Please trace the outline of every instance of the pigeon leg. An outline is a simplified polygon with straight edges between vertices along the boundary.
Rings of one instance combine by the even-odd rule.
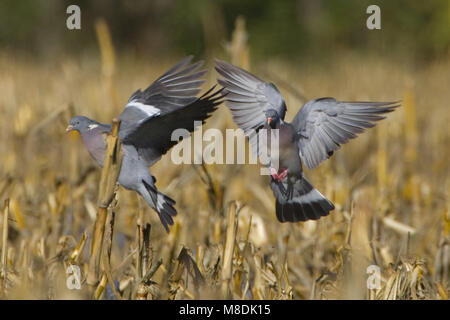
[[[274,168],[270,168],[271,174],[271,175],[275,180],[282,181],[287,175],[288,170],[286,169],[279,174],[278,175],[278,171]]]

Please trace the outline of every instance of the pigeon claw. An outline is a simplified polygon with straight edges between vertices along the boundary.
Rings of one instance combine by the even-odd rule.
[[[271,176],[276,180],[281,181],[286,178],[287,174],[287,169],[286,169],[280,173],[274,168],[270,168]]]

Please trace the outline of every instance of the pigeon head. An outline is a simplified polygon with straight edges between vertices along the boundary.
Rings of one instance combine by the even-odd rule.
[[[94,128],[96,126],[99,124],[95,121],[83,116],[74,116],[70,121],[68,127],[66,128],[66,132],[75,131],[79,131],[77,132],[83,133]]]
[[[265,112],[267,124],[269,126],[273,129],[277,128],[281,121],[277,111],[273,109],[269,109],[265,111]]]

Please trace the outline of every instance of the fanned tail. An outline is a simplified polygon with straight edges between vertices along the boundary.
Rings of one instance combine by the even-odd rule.
[[[327,215],[334,209],[334,205],[316,189],[311,184],[303,175],[300,179],[293,177],[288,177],[282,182],[276,180],[271,177],[271,187],[276,199],[276,213],[277,217],[280,222],[294,222],[312,220],[316,220],[323,216]]]

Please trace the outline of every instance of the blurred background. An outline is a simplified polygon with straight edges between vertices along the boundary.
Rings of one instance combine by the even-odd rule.
[[[450,89],[450,1],[438,0],[428,2],[316,0],[276,1],[201,0],[197,1],[105,1],[22,1],[2,0],[0,4],[0,182],[1,233],[0,292],[2,298],[58,299],[62,298],[189,299],[209,298],[262,299],[448,299],[450,264],[450,147],[449,113]],[[342,100],[402,101],[402,106],[373,128],[347,144],[322,166],[305,174],[311,182],[337,206],[330,216],[306,223],[280,224],[275,217],[274,200],[266,177],[260,175],[256,165],[173,165],[168,154],[151,169],[160,190],[177,200],[178,217],[169,235],[165,233],[154,213],[136,194],[120,188],[108,219],[115,213],[113,239],[104,243],[112,252],[93,290],[86,282],[91,255],[90,242],[96,211],[101,170],[96,167],[77,134],[66,134],[64,130],[71,116],[81,114],[108,123],[120,113],[133,91],[147,86],[181,58],[191,54],[206,61],[207,75],[206,89],[216,83],[213,58],[219,58],[248,69],[261,78],[275,83],[286,99],[289,122],[307,100],[329,96]],[[236,128],[224,105],[207,121],[206,128]],[[81,266],[82,290],[69,290],[66,284],[68,265]],[[68,30],[66,8],[75,3],[81,8],[81,30]],[[381,8],[381,30],[368,30],[366,7],[374,4]],[[367,290],[367,266],[380,267],[380,287]]]
[[[253,58],[262,59],[277,57],[295,62],[313,56],[317,59],[327,59],[336,49],[351,49],[363,54],[382,54],[397,58],[423,62],[448,54],[449,34],[448,1],[432,1],[428,3],[412,3],[406,0],[393,2],[373,1],[327,1],[323,0],[315,1],[300,0],[283,2],[273,1],[206,0],[192,1],[167,1],[163,0],[147,1],[114,0],[82,1],[22,1],[4,0],[0,8],[0,43],[5,49],[20,50],[46,58],[49,53],[71,54],[78,55],[98,50],[94,27],[97,19],[102,16],[108,23],[118,51],[139,55],[192,54],[203,56],[209,50],[221,48],[233,29],[238,16],[245,16]],[[67,18],[66,9],[70,4],[78,4],[82,12],[82,31],[70,32],[63,27]],[[373,3],[382,7],[382,31],[371,31],[366,28],[366,8]]]

